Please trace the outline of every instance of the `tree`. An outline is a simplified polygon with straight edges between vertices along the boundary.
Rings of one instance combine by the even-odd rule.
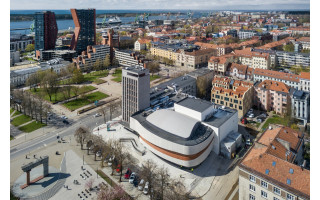
[[[77,96],[79,93],[79,87],[75,86],[74,86],[72,87],[71,88],[71,92],[72,90],[75,95],[77,100]]]
[[[102,40],[102,34],[97,32],[96,35],[96,43],[97,45],[101,44]]]
[[[153,189],[156,182],[157,182],[154,177],[155,177],[155,173],[157,169],[157,165],[150,159],[148,159],[143,165],[142,163],[141,175],[143,179],[147,182],[149,182],[149,191],[151,199],[155,198],[154,197],[153,192],[156,190]],[[150,191],[154,191],[152,192]]]
[[[119,66],[119,62],[117,58],[116,60],[115,56],[112,61],[112,65],[113,67],[116,66],[118,67]]]
[[[291,43],[288,44],[283,46],[283,50],[289,52],[293,52],[294,50],[294,45]]]
[[[31,90],[33,88],[36,93],[37,84],[38,85],[41,81],[38,73],[34,73],[30,75],[26,81],[26,85],[30,87]]]
[[[126,193],[121,186],[122,185],[117,185],[114,187],[108,187],[102,184],[99,185],[100,189],[97,195],[97,199],[100,200],[130,200],[130,198]]]
[[[133,164],[132,162],[133,160],[130,153],[128,151],[120,140],[116,140],[115,142],[114,140],[114,146],[113,144],[114,150],[114,154],[117,159],[118,163],[119,166],[120,164],[120,173],[119,182],[121,182],[123,167],[123,166],[127,166],[129,163]]]
[[[30,52],[35,50],[35,45],[33,44],[28,44],[25,49],[26,52]]]
[[[99,71],[101,68],[102,64],[100,60],[101,59],[97,59],[95,63],[94,62],[93,67],[95,71]]]
[[[84,80],[84,76],[79,69],[75,69],[77,70],[74,70],[72,78],[72,81],[77,84],[82,83]]]
[[[110,55],[108,54],[106,54],[106,56],[103,62],[103,66],[106,70],[110,65]]]
[[[104,121],[104,123],[108,122],[106,121],[107,109],[106,107],[100,107],[99,111],[98,112],[103,115]]]
[[[152,75],[152,77],[154,73],[156,73],[160,71],[160,66],[158,62],[152,62],[148,64],[147,67]]]
[[[58,76],[54,71],[48,70],[47,69],[45,76],[43,77],[42,84],[41,84],[44,90],[49,97],[50,101],[52,100],[52,95],[57,93],[58,87]]]
[[[90,132],[88,128],[82,126],[80,127],[76,130],[74,135],[75,139],[78,142],[76,143],[80,143],[81,147],[81,150],[83,150],[83,145],[87,137],[89,136]]]
[[[85,183],[85,187],[89,189],[90,190],[92,190],[93,184],[95,181],[96,180],[92,177]]]

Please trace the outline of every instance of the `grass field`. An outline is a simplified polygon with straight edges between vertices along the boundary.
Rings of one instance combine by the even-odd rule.
[[[47,125],[39,122],[34,121],[26,125],[19,128],[19,130],[24,131],[22,132],[26,132],[28,133],[38,129]]]
[[[97,79],[92,83],[98,84],[97,85],[107,82],[104,80],[99,78]]]
[[[103,99],[107,97],[108,97],[108,95],[98,91],[99,92],[96,92],[86,95],[85,98],[81,98],[73,100],[63,104],[66,107],[70,110],[72,111],[87,105],[91,103],[94,103],[94,101]]]
[[[159,79],[161,77],[158,75],[152,75],[154,76],[150,76],[150,82],[154,80]]]
[[[24,115],[20,115],[22,116],[19,116],[13,119],[11,123],[12,124],[15,126],[18,126],[28,122],[31,121],[31,117]]]
[[[272,117],[267,119],[267,120],[263,126],[262,125],[262,129],[266,129],[269,125],[270,124],[283,124],[281,125],[287,126],[288,122],[289,122],[288,118],[286,118],[276,115],[275,115]]]
[[[21,112],[17,110],[16,111],[12,116],[13,117],[18,115],[22,113]]]
[[[102,71],[98,71],[89,73],[84,75],[85,82],[89,81],[93,82],[97,79],[99,78],[106,77],[109,73],[109,71],[108,70],[104,70]]]
[[[13,111],[14,113],[14,109],[12,108],[10,108],[10,113],[11,115]]]
[[[121,82],[122,80],[122,70],[118,69],[116,69],[114,74],[112,76],[116,78],[111,79],[116,82]]]
[[[63,93],[58,91],[56,96],[53,94],[51,98],[51,101],[52,103],[64,100],[64,96]],[[93,86],[84,86],[85,89],[83,90],[86,92],[93,91],[91,90],[97,89]],[[44,91],[43,90],[42,88],[38,88],[36,92],[35,93],[33,89],[31,90],[30,91],[34,94],[39,94]],[[45,100],[50,101],[49,95],[46,94],[44,97]],[[70,98],[74,97],[75,95],[75,94],[72,89],[71,92]]]

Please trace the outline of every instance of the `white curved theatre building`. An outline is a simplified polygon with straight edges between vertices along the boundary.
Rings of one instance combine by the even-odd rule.
[[[229,133],[238,131],[238,117],[236,110],[228,109],[215,108],[210,102],[192,98],[184,97],[175,102],[173,107],[164,109],[144,111],[136,113],[130,117],[130,128],[137,132],[140,136],[140,141],[151,151],[160,157],[178,165],[189,167],[197,166],[206,159],[210,152],[213,151],[218,155],[220,152],[220,143]]]

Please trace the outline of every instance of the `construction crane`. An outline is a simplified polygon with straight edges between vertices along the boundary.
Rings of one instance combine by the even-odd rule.
[[[106,15],[105,15],[102,21],[102,26],[105,26],[106,24]]]
[[[138,21],[138,14],[136,14],[135,23],[139,22]]]
[[[34,25],[35,21],[33,20],[32,24],[30,26],[30,32],[34,32]]]
[[[146,21],[150,20],[149,19],[149,15],[151,14],[147,13],[145,17]]]

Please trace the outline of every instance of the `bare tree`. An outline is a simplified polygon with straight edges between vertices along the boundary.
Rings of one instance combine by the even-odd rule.
[[[100,107],[99,111],[98,112],[103,115],[104,120],[105,124],[107,122],[106,119],[107,112],[106,107]]]
[[[74,85],[71,89],[75,95],[76,97],[77,100],[77,96],[79,93],[79,87],[75,86]]]
[[[34,73],[30,75],[26,81],[26,85],[30,87],[30,91],[33,88],[36,93],[36,89],[39,83],[41,82],[40,77],[38,73]]]
[[[121,186],[122,185],[117,185],[114,187],[108,187],[102,184],[98,187],[100,187],[100,191],[98,192],[97,199],[100,200],[130,200],[130,198],[126,193]]]
[[[90,190],[91,190],[95,181],[96,180],[92,177],[85,183],[85,187],[89,189]]]
[[[142,166],[141,173],[140,173],[146,182],[149,182],[149,190],[151,199],[155,198],[153,192],[151,194],[151,191],[154,191],[153,189],[156,182],[156,180],[154,179],[157,168],[156,164],[150,159],[148,159]]]
[[[75,135],[74,135],[77,142],[80,143],[81,147],[81,150],[83,150],[83,145],[86,139],[90,133],[89,129],[85,127],[82,126],[80,127],[75,131]]]
[[[115,157],[117,158],[118,164],[119,166],[120,164],[120,173],[119,182],[121,182],[123,167],[123,166],[127,166],[132,160],[131,156],[128,151],[120,140],[116,140],[115,142],[114,140],[114,149]]]
[[[55,72],[48,70],[46,74],[43,78],[42,82],[42,86],[44,90],[49,97],[49,98],[51,102],[52,96],[52,95],[57,93],[58,89],[58,76]]]

